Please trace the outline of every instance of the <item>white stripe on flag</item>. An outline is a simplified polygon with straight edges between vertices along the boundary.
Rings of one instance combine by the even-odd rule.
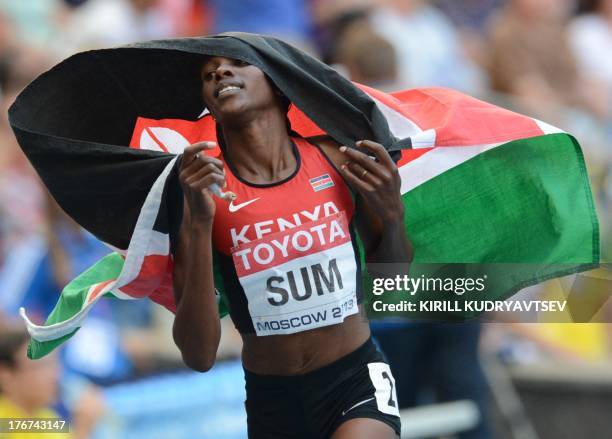
[[[404,194],[437,176],[465,162],[478,155],[503,144],[508,142],[472,146],[446,147],[437,147],[399,168],[399,172],[401,179],[401,194]]]
[[[34,324],[27,316],[24,308],[19,308],[20,315],[26,324],[28,332],[33,339],[40,341],[47,341],[56,339],[69,334],[79,327],[87,315],[90,308],[108,291],[128,284],[138,276],[145,257],[149,251],[159,252],[169,248],[169,243],[163,241],[169,239],[168,235],[155,232],[153,228],[159,209],[166,180],[176,160],[176,156],[166,166],[155,182],[146,198],[138,218],[135,229],[131,238],[123,268],[117,280],[104,287],[101,293],[90,303],[84,302],[83,308],[73,316],[67,320],[46,326]],[[115,296],[123,298],[132,298],[123,293],[112,292]],[[154,254],[168,254],[167,253],[151,253]],[[92,293],[90,288],[88,295]]]
[[[534,118],[533,119],[541,130],[542,130],[544,134],[553,134],[564,133],[566,132],[554,126],[547,123]]]
[[[423,131],[415,122],[370,95],[367,95],[372,99],[373,99],[380,111],[382,112],[386,119],[390,129],[393,135],[401,139],[411,137],[417,135]]]
[[[155,250],[159,249],[161,245],[159,234],[154,232],[153,227],[158,214],[166,181],[178,157],[174,157],[167,165],[155,182],[148,194],[140,213],[128,247],[127,255],[123,269],[117,281],[116,287],[119,288],[131,282],[138,276],[145,257],[149,254],[149,250],[153,239],[155,239]],[[164,234],[165,240],[169,240],[169,236]]]
[[[374,101],[379,109],[386,118],[390,130],[394,136],[400,139],[409,138],[412,140],[412,149],[429,148],[435,146],[437,134],[435,129],[429,129],[424,131],[413,121],[404,115],[383,103],[372,96],[369,95]]]
[[[436,131],[433,129],[429,129],[411,137],[412,144],[412,148],[415,149],[428,148],[435,147],[436,141]]]

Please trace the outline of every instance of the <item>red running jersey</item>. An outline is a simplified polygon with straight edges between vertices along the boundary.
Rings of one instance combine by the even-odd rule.
[[[260,336],[293,333],[340,323],[348,316],[357,313],[362,294],[360,264],[353,224],[355,208],[352,194],[342,177],[320,149],[301,138],[292,138],[297,164],[296,169],[290,176],[279,182],[264,185],[250,183],[239,177],[229,162],[224,159],[227,190],[235,193],[238,197],[231,202],[214,197],[216,205],[213,233],[215,263],[219,265],[232,319],[240,333],[255,333]]]

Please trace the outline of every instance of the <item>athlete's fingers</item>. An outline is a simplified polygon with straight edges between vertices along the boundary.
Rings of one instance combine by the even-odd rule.
[[[212,174],[213,173],[218,174],[225,178],[225,173],[213,164],[209,164],[196,171],[189,175],[185,175],[184,182],[189,184],[202,178],[208,174]]]
[[[224,181],[224,177],[220,175],[215,173],[216,174],[209,174],[195,182],[192,183],[190,187],[194,190],[201,191],[205,190],[211,192],[209,187],[213,184],[216,184],[221,187]]]
[[[218,187],[219,191],[218,192],[220,193],[223,186],[225,182],[225,176],[221,174],[215,173],[209,173],[201,176],[197,178],[193,178],[188,181],[184,183],[191,188],[195,187],[199,187],[199,182],[202,181],[210,175],[214,175],[218,180]],[[217,192],[216,195],[220,196]]]
[[[183,183],[184,192],[189,193],[198,192],[205,188],[213,183],[217,185],[218,189],[222,185],[225,179],[222,175],[216,173],[212,174],[207,174],[200,178],[191,180],[191,181]],[[212,189],[211,187],[211,192],[215,193]]]
[[[219,160],[212,157],[202,156],[195,159],[194,160],[191,165],[189,165],[184,169],[179,172],[179,177],[181,180],[185,180],[198,173],[203,169],[210,172],[214,171],[217,172],[224,173],[224,167],[223,163]]]
[[[352,171],[354,175],[358,177],[362,180],[371,184],[375,186],[379,186],[382,184],[382,180],[374,174],[357,163],[348,161],[344,164]]]
[[[216,142],[210,142],[207,141],[203,142],[199,142],[191,145],[185,148],[183,154],[183,158],[181,164],[181,169],[190,164],[198,153],[204,150],[208,150],[212,149],[216,146]]]
[[[377,176],[382,179],[387,179],[391,177],[391,175],[387,169],[382,165],[363,152],[344,146],[340,147],[340,151],[344,153],[348,159],[352,162],[358,163],[362,168],[367,169],[369,173],[375,174]]]
[[[361,179],[344,163],[340,168],[340,169],[344,177],[349,184],[356,190],[364,195],[370,194],[375,192],[375,188],[370,184],[366,182]]]
[[[368,140],[363,140],[356,142],[356,146],[364,148],[373,153],[381,164],[383,164],[387,169],[392,170],[397,168],[393,160],[384,146],[378,143]]]
[[[222,170],[224,163],[220,159],[207,155],[201,153],[197,153],[193,158],[191,162],[180,169],[189,173],[194,172],[194,169],[198,169],[203,166],[211,163],[215,165]]]

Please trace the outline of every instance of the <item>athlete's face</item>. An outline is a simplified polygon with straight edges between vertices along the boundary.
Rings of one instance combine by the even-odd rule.
[[[222,57],[209,57],[204,63],[201,71],[203,88],[203,97],[209,110],[219,123],[223,123],[224,120],[247,116],[271,108],[279,107],[279,100],[264,73],[258,68],[243,61]]]

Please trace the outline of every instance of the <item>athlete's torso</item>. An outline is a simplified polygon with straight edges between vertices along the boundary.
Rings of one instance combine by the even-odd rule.
[[[353,222],[355,210],[353,198],[345,182],[319,148],[300,138],[293,138],[297,162],[296,172],[282,181],[268,185],[257,185],[243,181],[226,161],[227,190],[235,193],[238,198],[231,203],[215,197],[216,209],[213,231],[213,245],[232,319],[237,328],[243,335],[271,336],[293,334],[342,323],[347,317],[358,313],[358,302],[361,298],[361,273]]]

